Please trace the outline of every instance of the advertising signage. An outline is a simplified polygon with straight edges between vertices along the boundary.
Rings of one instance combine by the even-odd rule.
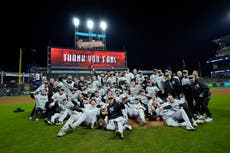
[[[124,69],[126,66],[126,52],[124,51],[107,51],[87,50],[78,50],[72,49],[54,48],[50,48],[50,63],[51,69],[72,69],[74,70],[79,69],[86,70],[93,69],[98,70],[119,69]]]

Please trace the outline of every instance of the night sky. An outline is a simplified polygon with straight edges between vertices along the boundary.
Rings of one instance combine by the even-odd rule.
[[[74,16],[80,18],[80,26],[79,31],[87,32],[86,25],[86,19],[91,18],[97,25],[102,20],[106,21],[108,25],[107,33],[107,50],[127,50],[128,65],[131,69],[135,68],[145,70],[151,70],[154,68],[159,68],[164,69],[169,67],[174,71],[182,69],[182,59],[184,59],[186,64],[186,68],[190,71],[198,68],[198,63],[200,60],[202,75],[209,75],[210,65],[206,64],[206,60],[214,55],[219,46],[212,43],[212,40],[230,34],[230,0],[209,0],[171,1],[148,1],[144,0],[138,1],[110,0],[104,1],[90,0],[68,0],[64,1],[50,0],[45,1],[31,1],[28,3],[22,1],[12,4],[6,4],[6,10],[1,10],[1,35],[2,53],[0,63],[0,69],[6,71],[18,71],[19,48],[23,48],[23,71],[25,72],[28,64],[38,64],[46,68],[46,55],[48,43],[57,47],[74,48],[74,26],[72,20]],[[98,26],[94,28],[100,30]]]

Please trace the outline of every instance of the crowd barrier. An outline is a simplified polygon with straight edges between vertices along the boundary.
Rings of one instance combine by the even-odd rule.
[[[33,86],[32,84],[20,84],[22,85],[18,85],[13,87],[9,87],[2,85],[0,87],[0,97],[3,96],[11,96],[22,95],[26,95],[30,94],[31,90],[32,92]]]

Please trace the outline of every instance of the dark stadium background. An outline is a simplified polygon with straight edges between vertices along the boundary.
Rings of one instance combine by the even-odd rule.
[[[173,71],[182,69],[184,59],[187,70],[199,69],[199,61],[201,66],[202,74],[208,76],[209,74],[210,66],[206,64],[206,60],[214,55],[219,46],[212,43],[212,40],[230,33],[230,1],[225,0],[179,1],[126,1],[118,0],[112,1],[74,0],[64,1],[48,0],[46,1],[20,1],[12,3],[6,2],[3,6],[4,10],[1,10],[1,50],[0,69],[6,71],[18,71],[18,65],[19,49],[23,47],[23,71],[25,72],[28,64],[36,63],[43,67],[46,67],[46,53],[48,44],[58,47],[74,48],[74,27],[71,19],[76,16],[81,20],[80,31],[87,31],[84,24],[89,17],[97,23],[103,18],[108,24],[107,35],[107,48],[110,50],[127,50],[128,65],[131,69],[136,68],[146,70],[150,70],[154,68],[171,68]]]

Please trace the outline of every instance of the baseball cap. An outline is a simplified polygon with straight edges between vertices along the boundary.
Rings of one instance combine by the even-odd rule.
[[[160,69],[158,69],[157,72],[160,73],[163,71]]]
[[[183,73],[188,73],[188,70],[183,70]]]
[[[170,72],[166,72],[165,75],[166,77],[171,75],[171,73]]]
[[[127,98],[129,97],[126,96],[122,97],[122,101],[126,100],[124,99],[129,99]]]
[[[77,88],[73,87],[73,88],[70,89],[73,90],[77,91]]]
[[[191,75],[187,77],[190,79],[193,79],[194,77],[195,76]]]
[[[62,87],[59,89],[64,91],[65,89],[66,88]]]
[[[114,99],[113,96],[109,96],[108,99],[111,100],[109,99]]]
[[[140,92],[145,92],[145,90],[144,89],[140,89]]]

